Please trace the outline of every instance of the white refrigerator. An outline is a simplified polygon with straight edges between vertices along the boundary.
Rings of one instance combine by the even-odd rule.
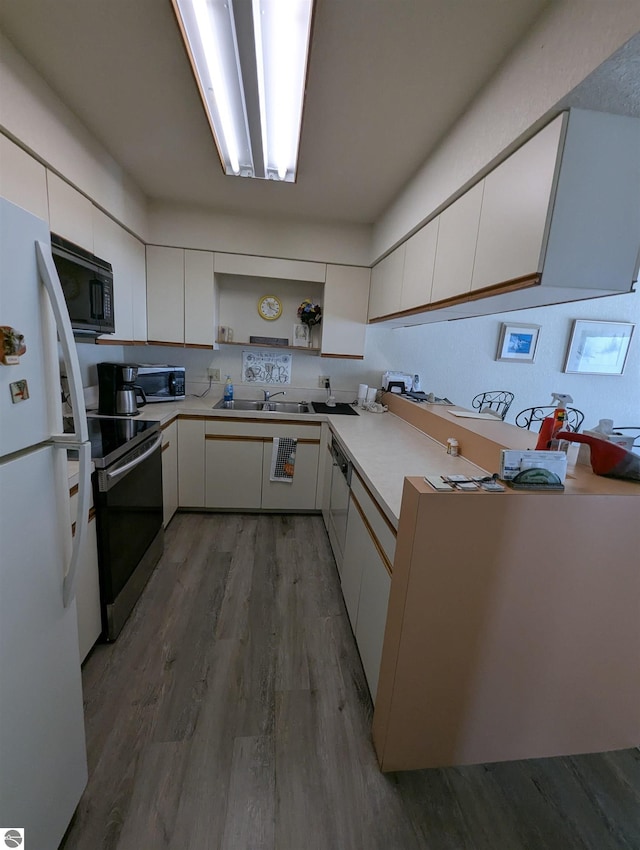
[[[70,322],[52,257],[47,223],[0,198],[0,838],[10,828],[23,830],[25,850],[57,850],[87,782],[87,768],[76,608],[74,595],[79,556],[85,540],[90,494],[90,455],[79,367]],[[77,447],[80,459],[78,519],[74,538],[71,534],[65,450]],[[63,355],[75,417],[77,434],[63,434],[60,386],[59,345]]]

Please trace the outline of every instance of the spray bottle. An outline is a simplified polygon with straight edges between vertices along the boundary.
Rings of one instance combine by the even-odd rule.
[[[536,450],[548,450],[551,440],[555,439],[557,434],[564,429],[567,416],[566,405],[572,403],[573,399],[570,395],[557,393],[552,393],[552,402],[556,402],[556,407],[553,414],[544,419],[541,426],[536,446]]]
[[[226,382],[224,388],[224,393],[223,397],[225,402],[229,402],[233,401],[234,395],[234,389],[232,381],[230,375],[226,375]]]

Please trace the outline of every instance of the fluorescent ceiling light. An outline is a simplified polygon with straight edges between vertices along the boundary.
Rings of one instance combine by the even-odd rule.
[[[311,28],[313,0],[172,0],[176,14],[222,163],[226,174],[295,182]]]

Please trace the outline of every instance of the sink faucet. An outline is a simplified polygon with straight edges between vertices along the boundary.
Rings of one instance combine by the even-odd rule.
[[[263,390],[264,394],[264,402],[269,402],[271,398],[275,397],[274,396],[282,394],[282,395],[286,395],[286,391],[280,391],[272,394],[267,390]]]

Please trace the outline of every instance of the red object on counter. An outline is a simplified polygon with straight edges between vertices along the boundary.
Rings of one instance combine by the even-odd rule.
[[[572,432],[562,431],[555,435],[557,439],[586,444],[590,446],[590,458],[593,471],[599,475],[629,479],[640,480],[640,457],[610,441]]]

